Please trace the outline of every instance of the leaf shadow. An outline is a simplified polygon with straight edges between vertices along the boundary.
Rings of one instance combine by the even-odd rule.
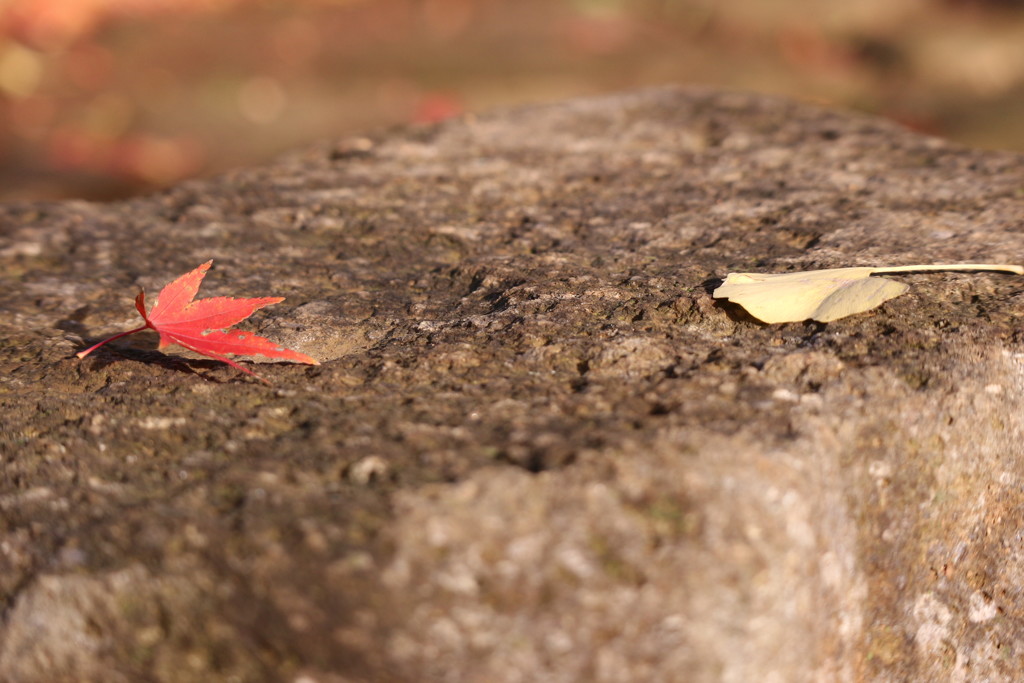
[[[95,370],[103,370],[124,360],[155,365],[173,371],[193,376],[217,384],[227,384],[235,378],[217,378],[211,371],[227,365],[214,359],[198,359],[166,354],[156,349],[156,341],[139,343],[144,338],[140,338],[131,345],[126,347],[109,344],[98,349],[79,362],[91,361],[90,367]],[[92,339],[84,336],[86,348],[103,337]],[[74,353],[67,359],[77,359]]]
[[[715,290],[724,283],[724,278],[709,278],[701,283],[702,287],[709,296],[712,296]]]
[[[725,299],[714,299],[714,307],[724,312],[728,318],[734,322],[739,322],[750,323],[764,329],[771,326],[753,316],[740,305]]]
[[[713,296],[714,291],[725,282],[722,278],[711,278],[702,282],[701,285],[707,294],[712,297],[714,307],[722,311],[734,322],[742,322],[751,323],[763,328],[768,327],[768,324],[754,317],[741,306],[726,299],[715,299]]]
[[[59,320],[55,323],[55,327],[64,331],[82,336],[86,333],[87,329],[82,321],[89,315],[92,309],[91,304],[86,304],[75,309],[64,318]]]

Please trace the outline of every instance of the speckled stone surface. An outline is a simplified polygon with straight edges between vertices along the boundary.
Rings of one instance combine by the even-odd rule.
[[[761,324],[708,293],[727,272],[959,261],[1024,263],[1024,160],[1018,155],[961,148],[877,120],[768,97],[706,90],[661,89],[533,107],[325,143],[262,166],[126,202],[0,206],[0,681],[96,681],[707,681],[1014,680],[1024,664],[1024,278],[997,274],[904,275],[911,291],[871,312],[830,323]],[[156,349],[153,335],[126,337],[79,361],[73,353],[137,322],[131,299],[212,258],[216,261],[199,295],[286,296],[242,325],[320,359],[321,367],[262,363],[269,389],[223,364]]]

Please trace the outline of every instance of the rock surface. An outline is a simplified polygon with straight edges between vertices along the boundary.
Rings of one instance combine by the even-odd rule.
[[[830,323],[760,324],[708,292],[726,272],[959,261],[1024,262],[1024,158],[961,148],[875,120],[766,97],[702,90],[664,89],[536,107],[325,144],[260,167],[127,202],[8,205],[0,208],[0,532],[0,678],[4,681],[609,681],[1014,680],[1024,662],[1024,278],[995,274],[905,275],[911,291],[874,311]],[[321,367],[261,364],[272,389],[216,362],[156,351],[153,335],[125,337],[79,362],[72,353],[138,321],[130,300],[213,257],[216,262],[199,295],[287,296],[242,325],[322,360]]]

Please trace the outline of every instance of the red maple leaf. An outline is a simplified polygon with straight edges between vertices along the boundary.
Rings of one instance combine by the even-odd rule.
[[[140,291],[135,301],[136,308],[145,320],[145,325],[113,336],[77,354],[82,359],[96,349],[113,340],[150,328],[160,334],[159,349],[176,344],[200,354],[226,363],[267,383],[265,379],[222,354],[260,355],[314,365],[319,364],[316,360],[304,354],[284,348],[265,338],[229,327],[247,318],[262,307],[283,301],[283,297],[240,298],[214,297],[196,301],[194,298],[205,275],[212,264],[211,260],[172,281],[161,290],[156,304],[147,314],[144,292]]]

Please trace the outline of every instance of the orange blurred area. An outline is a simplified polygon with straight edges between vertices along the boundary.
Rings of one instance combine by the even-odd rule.
[[[487,108],[665,84],[702,84],[780,94],[889,116],[922,131],[979,146],[1024,150],[1024,3],[1019,0],[731,0],[206,0],[0,0],[0,199],[117,198],[256,162],[312,140],[401,124],[429,123]]]

